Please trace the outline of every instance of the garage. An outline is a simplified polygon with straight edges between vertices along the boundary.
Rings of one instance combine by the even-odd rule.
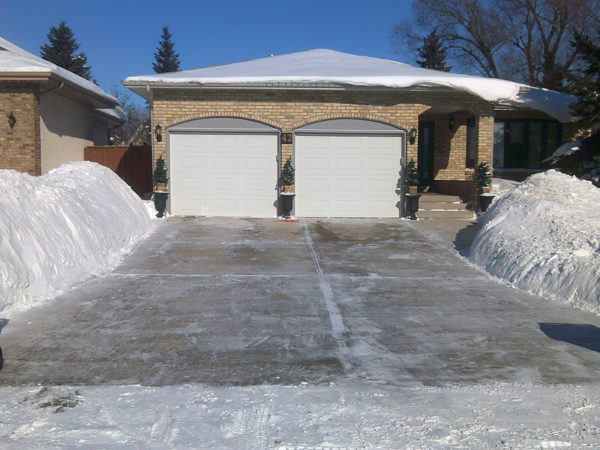
[[[302,217],[372,217],[391,218],[400,216],[399,198],[397,189],[403,158],[404,134],[402,130],[380,122],[358,119],[334,119],[319,122],[295,129],[294,147],[296,171],[296,215]]]
[[[199,119],[176,125],[168,129],[168,156],[170,199],[170,210],[173,215],[223,216],[234,217],[276,217],[279,130],[259,122],[244,119],[223,117]]]

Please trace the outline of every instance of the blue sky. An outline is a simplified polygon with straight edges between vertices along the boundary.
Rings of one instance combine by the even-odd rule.
[[[0,36],[37,55],[41,44],[46,42],[49,28],[64,20],[73,31],[82,51],[86,53],[92,72],[101,88],[108,91],[127,76],[153,73],[151,65],[163,26],[168,26],[180,58],[182,70],[316,48],[327,48],[339,51],[384,58],[415,64],[415,56],[409,52],[399,53],[391,45],[389,36],[394,25],[410,15],[410,0],[280,0],[212,0],[181,1],[81,0],[4,0],[0,17]]]

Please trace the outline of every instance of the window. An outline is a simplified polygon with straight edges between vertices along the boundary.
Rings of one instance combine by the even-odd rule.
[[[467,119],[466,150],[466,168],[475,168],[475,161],[477,154],[477,132],[476,123],[474,119]]]
[[[541,167],[541,161],[550,155],[558,147],[560,140],[560,127],[558,121],[548,120],[523,120],[511,119],[509,120],[496,120],[494,124],[494,137],[493,162],[495,168],[522,168],[537,169]]]

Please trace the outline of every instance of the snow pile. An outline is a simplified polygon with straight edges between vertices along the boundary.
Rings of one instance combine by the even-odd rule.
[[[520,183],[517,181],[499,178],[492,178],[492,189],[491,193],[495,196],[494,200],[498,200],[501,197],[505,195],[517,186]]]
[[[102,273],[113,267],[135,242],[148,233],[151,221],[147,208],[142,201],[117,175],[107,168],[91,162],[76,162],[65,164],[43,176],[36,177],[10,170],[0,170],[0,266],[0,310],[12,306],[22,309],[32,305],[38,300],[55,296],[71,286],[93,275]]]
[[[483,217],[482,227],[474,239],[470,257],[473,262],[483,267],[494,276],[504,279],[518,287],[538,295],[549,297],[600,314],[600,209],[600,190],[588,182],[551,170],[530,177],[495,203]]]

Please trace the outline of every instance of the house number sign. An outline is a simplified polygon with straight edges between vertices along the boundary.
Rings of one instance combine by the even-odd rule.
[[[282,133],[281,136],[281,143],[284,144],[292,144],[292,133]]]

